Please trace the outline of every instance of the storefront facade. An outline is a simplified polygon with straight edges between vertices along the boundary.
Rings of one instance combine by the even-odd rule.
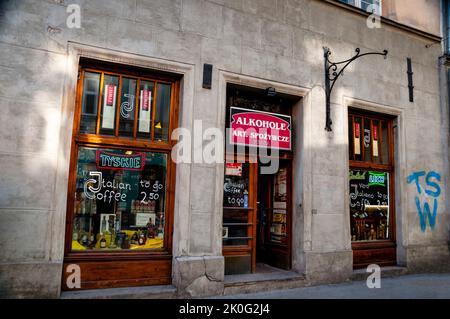
[[[194,297],[224,294],[228,275],[258,273],[260,265],[297,273],[305,283],[338,282],[350,278],[354,270],[372,264],[403,267],[411,272],[449,270],[448,234],[448,106],[441,100],[442,72],[438,70],[440,28],[411,15],[408,24],[384,19],[380,28],[367,27],[368,15],[354,7],[332,1],[305,0],[291,1],[224,1],[166,1],[93,1],[81,4],[81,28],[67,27],[68,3],[33,1],[4,5],[0,46],[3,72],[0,100],[7,113],[2,119],[0,214],[1,235],[0,292],[4,296],[59,297],[80,290],[141,286],[172,286],[173,296]],[[332,131],[325,130],[324,47],[331,48],[333,61],[350,59],[358,46],[364,52],[389,50],[386,60],[379,56],[368,56],[355,61],[337,82],[331,96]],[[235,131],[259,127],[277,131],[275,152],[267,148],[267,134],[258,135],[253,142]],[[439,20],[439,0],[422,11]],[[408,57],[412,62],[414,83],[408,87]],[[22,24],[25,14],[35,18],[33,25]],[[404,13],[387,1],[387,10],[396,10],[400,18]],[[274,170],[263,170],[272,163],[278,163]],[[79,287],[74,275],[79,271]]]

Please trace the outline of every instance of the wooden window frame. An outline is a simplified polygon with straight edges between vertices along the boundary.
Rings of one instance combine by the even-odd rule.
[[[65,235],[64,256],[64,262],[85,261],[137,260],[160,259],[172,260],[173,223],[175,194],[176,165],[171,159],[171,151],[176,142],[170,139],[172,132],[178,125],[180,77],[154,72],[144,69],[112,64],[106,62],[89,60],[82,60],[79,65],[77,88],[72,136],[68,188]],[[87,147],[123,149],[146,152],[155,152],[167,154],[165,219],[163,248],[140,250],[98,251],[72,251],[72,240],[74,209],[74,196],[76,184],[76,171],[79,147]],[[104,74],[119,76],[117,104],[120,107],[122,77],[137,79],[136,89],[138,93],[140,80],[147,80],[155,83],[154,89],[157,93],[157,83],[171,84],[171,90],[168,133],[167,141],[154,141],[154,126],[152,121],[151,140],[136,137],[137,133],[136,127],[138,120],[135,113],[133,137],[119,137],[119,112],[116,108],[115,129],[115,135],[99,135],[103,82]],[[96,134],[80,133],[84,79],[85,72],[101,73],[97,111]],[[152,103],[152,119],[156,114],[156,93]],[[136,97],[135,109],[137,107],[138,95]]]
[[[374,249],[386,249],[396,250],[396,245],[395,194],[395,173],[394,171],[395,165],[394,146],[395,142],[393,129],[395,116],[383,115],[377,113],[367,112],[355,109],[349,109],[348,115],[349,121],[349,125],[353,125],[355,117],[362,119],[361,124],[360,137],[362,161],[349,158],[349,170],[354,169],[375,170],[389,173],[389,238],[384,240],[368,241],[351,241],[353,251],[358,251]],[[364,161],[364,119],[371,119],[371,138],[370,154],[373,159],[372,144],[373,146],[373,135],[372,131],[373,119],[379,122],[378,136],[381,140],[378,147],[381,155],[380,160],[385,156],[382,152],[382,122],[386,122],[387,128],[388,145],[387,149],[389,153],[387,156],[388,160],[387,164],[372,163],[372,161]],[[354,156],[354,141],[350,150]],[[381,267],[383,262],[379,262]],[[390,262],[385,265],[391,265]]]

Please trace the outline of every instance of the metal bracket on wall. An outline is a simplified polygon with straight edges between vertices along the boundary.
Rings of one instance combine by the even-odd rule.
[[[332,131],[331,125],[332,125],[330,110],[331,99],[330,99],[333,88],[337,80],[343,73],[346,68],[355,60],[361,57],[368,55],[382,55],[386,59],[388,52],[389,51],[385,50],[381,53],[377,52],[370,52],[362,54],[361,55],[359,47],[355,49],[356,54],[350,59],[338,62],[334,62],[330,61],[331,52],[329,48],[324,47],[324,54],[325,76],[325,82],[326,104],[326,123],[325,130]],[[338,66],[342,64],[344,65],[338,70]]]

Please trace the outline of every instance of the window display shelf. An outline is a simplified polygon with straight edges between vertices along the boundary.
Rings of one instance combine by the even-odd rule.
[[[226,237],[228,238],[223,238],[224,241],[229,240],[244,240],[253,239],[253,237]]]

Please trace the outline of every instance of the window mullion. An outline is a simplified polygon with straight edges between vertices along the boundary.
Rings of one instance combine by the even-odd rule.
[[[102,98],[103,94],[104,78],[104,72],[101,72],[100,85],[98,103],[98,111],[97,118],[96,131],[96,135],[98,135],[100,131],[100,122],[102,110]]]
[[[118,91],[117,89],[118,94],[117,105],[115,117],[116,126],[115,127],[115,136],[118,137],[119,135],[119,123],[120,115],[121,99],[122,93],[121,95],[122,87],[122,75],[119,76]]]

